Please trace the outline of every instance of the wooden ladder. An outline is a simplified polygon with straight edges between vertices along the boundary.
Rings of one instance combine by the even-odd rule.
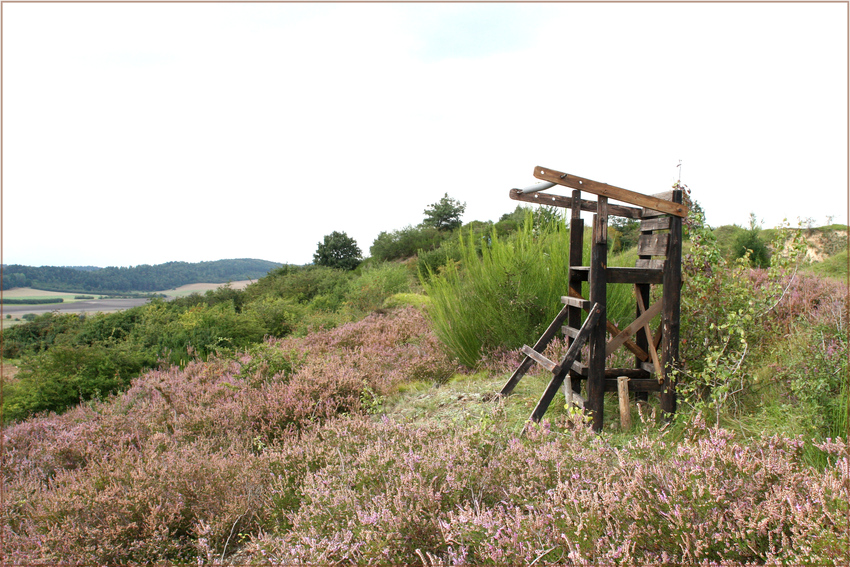
[[[582,348],[587,342],[592,330],[600,321],[602,309],[597,303],[592,304],[588,301],[567,296],[561,298],[565,306],[532,348],[524,344],[522,350],[525,358],[500,391],[501,396],[508,396],[535,361],[554,375],[529,418],[535,422],[539,422],[574,364]],[[570,346],[558,364],[547,358],[542,353],[560,329],[572,339]],[[589,312],[585,321],[579,329],[568,326],[562,326],[568,315],[570,307],[579,307]]]

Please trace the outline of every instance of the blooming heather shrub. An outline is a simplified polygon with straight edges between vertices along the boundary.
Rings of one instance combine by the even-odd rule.
[[[333,329],[312,334],[308,339],[290,338],[272,342],[287,350],[294,349],[309,353],[311,357],[321,357],[333,352],[352,360],[354,366],[364,371],[371,387],[385,394],[399,383],[412,380],[444,382],[459,368],[443,351],[442,347],[422,313],[415,308],[407,307],[386,315],[375,313],[359,321]]]
[[[296,435],[342,415],[359,413],[365,392],[388,393],[402,381],[413,379],[443,380],[455,368],[440,350],[422,315],[410,308],[392,315],[377,316],[309,338],[269,342],[230,359],[217,358],[151,371],[134,381],[131,389],[111,400],[80,406],[60,416],[50,415],[24,421],[5,430],[3,475],[10,480],[3,512],[11,558],[17,562],[70,560],[103,563],[208,560],[236,551],[238,539],[284,521],[279,510],[269,502],[282,502],[269,488],[276,480],[265,452],[275,443],[298,447]]]
[[[824,448],[839,457],[836,466],[820,473],[801,463],[800,441],[772,438],[742,446],[729,432],[697,423],[678,444],[668,444],[663,434],[644,433],[620,449],[581,428],[566,436],[544,425],[519,438],[497,425],[456,429],[438,425],[419,427],[386,420],[379,422],[354,418],[331,422],[308,435],[297,449],[281,446],[269,456],[280,470],[298,472],[280,475],[273,489],[283,503],[281,528],[255,537],[245,552],[261,564],[303,563],[409,564],[425,553],[448,565],[554,564],[575,563],[675,564],[700,562],[840,564],[846,557],[848,464],[842,443]]]
[[[850,469],[844,443],[831,442],[820,445],[833,458],[822,471],[805,465],[798,440],[772,438],[741,443],[728,432],[697,422],[675,442],[649,424],[621,447],[573,422],[543,423],[520,435],[495,405],[492,417],[452,424],[435,421],[415,424],[364,415],[361,405],[366,387],[377,393],[391,391],[421,357],[445,371],[451,368],[417,313],[405,310],[300,339],[271,340],[266,346],[300,354],[292,371],[266,372],[247,352],[234,360],[218,359],[148,372],[117,398],[18,423],[4,431],[3,475],[7,482],[1,523],[6,564],[56,563],[137,564],[165,563],[278,565],[288,563],[418,564],[424,556],[451,565],[611,563],[843,564],[848,546],[847,504]]]

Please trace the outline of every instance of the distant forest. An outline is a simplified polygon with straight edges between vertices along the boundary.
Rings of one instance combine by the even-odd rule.
[[[279,263],[253,259],[230,259],[195,263],[169,262],[164,264],[98,268],[88,267],[64,267],[9,265],[3,266],[2,289],[21,287],[30,287],[44,290],[83,293],[95,292],[103,294],[137,291],[150,292],[168,289],[194,283],[223,283],[264,277],[270,270],[280,267]]]

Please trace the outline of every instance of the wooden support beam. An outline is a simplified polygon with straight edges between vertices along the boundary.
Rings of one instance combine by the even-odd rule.
[[[547,206],[552,206],[571,209],[575,212],[585,211],[595,213],[597,209],[597,202],[580,199],[574,204],[572,198],[563,196],[545,193],[537,193],[525,194],[519,189],[512,189],[509,194],[510,198],[513,200]],[[616,216],[634,219],[640,219],[644,213],[643,209],[639,208],[619,205],[609,205],[609,214]]]
[[[658,284],[662,284],[663,276],[661,270],[656,268],[644,267],[607,267],[608,284],[639,284],[643,283]],[[581,281],[587,281],[589,278],[589,266],[576,266],[570,268],[572,274]],[[659,260],[658,264],[663,266],[663,260]]]
[[[581,192],[577,190],[572,190],[571,206],[569,266],[580,266],[583,262],[584,222],[580,215],[579,204],[581,200]],[[571,270],[568,273],[568,280],[569,294],[581,298],[581,294],[575,291],[575,289],[581,290],[581,284]],[[567,324],[572,328],[579,329],[581,325],[581,309],[571,308]],[[565,387],[576,393],[580,392],[581,384],[576,372],[571,370],[569,373],[571,382]],[[568,345],[572,344],[573,337],[568,339]],[[580,354],[576,358],[577,363],[581,358]]]
[[[600,195],[598,199],[598,212],[594,217],[592,234],[593,238],[590,263],[589,299],[602,307],[603,315],[607,320],[607,276],[606,272],[607,262],[607,197]],[[589,339],[590,347],[588,363],[587,398],[587,404],[591,414],[593,431],[601,432],[603,428],[604,412],[604,379],[606,351],[606,330],[602,325],[598,325],[593,330]]]
[[[681,204],[621,188],[572,175],[547,168],[537,166],[534,170],[534,177],[544,181],[553,182],[563,186],[618,200],[634,205],[674,215],[681,218],[686,217],[688,212],[688,208]]]
[[[676,409],[676,398],[674,370],[678,367],[679,361],[680,316],[682,245],[682,219],[678,216],[671,219],[666,267],[664,273],[663,291],[662,332],[661,357],[664,389],[661,395],[661,408],[667,419],[671,419]],[[674,202],[681,203],[683,196],[682,190],[675,190],[673,196]]]
[[[653,366],[657,376],[661,377],[663,373],[656,349],[647,347],[652,360]],[[635,293],[637,301],[638,310],[641,316],[645,313],[645,308],[643,298],[639,286],[635,286]],[[652,341],[652,335],[649,323],[648,321],[642,326],[645,333],[647,345]]]
[[[662,308],[662,301],[659,300],[626,328],[608,342],[605,349],[606,357],[618,348],[630,337],[645,325],[648,325],[652,318],[660,313]]]
[[[640,348],[631,340],[626,340],[624,343],[627,349],[644,361],[648,361],[650,357],[646,351]],[[606,331],[613,336],[617,336],[621,332],[618,327],[611,322],[606,320]],[[570,287],[569,292],[572,297],[583,298],[581,294],[572,287]],[[572,322],[570,326],[576,326]]]

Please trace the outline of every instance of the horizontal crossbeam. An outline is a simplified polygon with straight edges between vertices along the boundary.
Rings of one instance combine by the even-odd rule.
[[[567,187],[614,199],[645,208],[682,217],[687,217],[688,208],[681,204],[621,188],[572,175],[547,168],[536,166],[533,176],[543,181],[552,182]]]

